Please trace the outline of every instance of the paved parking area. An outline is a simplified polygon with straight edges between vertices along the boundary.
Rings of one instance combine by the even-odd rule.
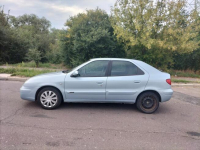
[[[44,110],[34,102],[25,101],[20,99],[19,89],[24,82],[12,81],[0,81],[0,149],[20,149],[18,150],[27,149],[87,149],[91,150],[98,149],[122,150],[135,149],[159,149],[171,149],[169,150],[181,149],[200,150],[200,87],[187,87],[187,89],[180,87],[174,87],[175,92],[172,99],[165,103],[161,103],[157,112],[153,114],[143,114],[136,109],[135,105],[121,104],[86,104],[74,103],[76,104],[67,103],[63,104],[59,109],[53,110]]]

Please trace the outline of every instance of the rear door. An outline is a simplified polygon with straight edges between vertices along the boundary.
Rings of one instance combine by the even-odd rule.
[[[143,71],[131,62],[130,61],[118,60],[114,60],[111,62],[111,66],[109,75],[107,79],[106,94],[106,100],[113,101],[119,101],[121,100],[132,101],[136,99],[136,95],[135,94],[139,91],[143,90],[147,84],[148,78],[149,75]]]

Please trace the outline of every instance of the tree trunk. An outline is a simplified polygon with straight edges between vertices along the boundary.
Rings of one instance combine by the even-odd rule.
[[[36,64],[37,69],[39,66],[39,62],[35,62]]]

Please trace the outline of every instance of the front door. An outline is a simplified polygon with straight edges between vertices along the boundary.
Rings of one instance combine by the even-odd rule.
[[[69,101],[92,101],[105,100],[105,90],[107,78],[106,71],[107,73],[107,68],[109,61],[110,60],[97,60],[89,63],[77,70],[79,74],[79,76],[75,77],[67,76],[65,80],[65,88],[66,100]]]

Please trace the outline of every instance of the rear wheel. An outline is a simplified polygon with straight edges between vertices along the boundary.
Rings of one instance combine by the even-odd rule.
[[[51,87],[47,87],[43,89],[38,93],[37,98],[38,103],[40,104],[42,108],[47,109],[54,109],[58,107],[58,105],[59,107],[62,101],[62,98],[60,92],[56,89]]]
[[[149,113],[153,113],[158,109],[159,105],[159,99],[157,95],[155,93],[151,92],[146,92],[142,94],[141,94],[137,100],[137,108],[144,113],[151,114]]]

